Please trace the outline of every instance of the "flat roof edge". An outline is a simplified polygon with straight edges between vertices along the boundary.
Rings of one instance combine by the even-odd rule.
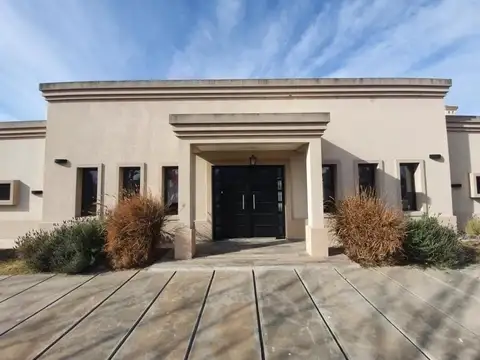
[[[0,130],[5,129],[13,129],[32,128],[32,127],[39,128],[46,127],[46,120],[31,120],[27,121],[0,121]]]
[[[101,89],[170,88],[204,88],[227,87],[297,87],[334,86],[350,86],[354,87],[369,86],[397,86],[450,87],[452,83],[451,79],[437,78],[277,78],[275,79],[202,79],[180,80],[156,80],[100,81],[70,82],[40,83],[39,88],[41,91],[58,90],[78,90]]]

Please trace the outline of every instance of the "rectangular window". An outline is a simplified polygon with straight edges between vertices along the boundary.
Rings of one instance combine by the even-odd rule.
[[[20,182],[17,180],[0,180],[0,205],[3,206],[7,205],[10,206],[14,206],[18,204],[19,198],[19,190]]]
[[[128,195],[126,196],[136,195],[140,194],[141,186],[141,167],[120,167],[121,189],[121,195]]]
[[[168,215],[174,215],[178,214],[178,167],[163,167],[163,181],[164,197],[164,201],[168,208]]]
[[[0,201],[9,201],[11,196],[11,183],[9,182],[5,183],[0,183]]]
[[[336,164],[331,164],[325,165],[325,163],[322,167],[323,183],[323,201],[324,213],[332,213],[335,207],[336,193],[335,195],[336,190],[335,186],[336,178]]]
[[[81,197],[80,216],[95,216],[97,213],[97,203],[98,175],[98,168],[80,168],[81,174]]]
[[[376,176],[378,164],[372,163],[359,163],[358,166],[358,183],[360,192],[372,192],[374,195],[376,192]]]
[[[419,167],[419,163],[400,163],[400,175],[401,195],[402,207],[403,211],[418,211],[416,188],[415,183],[415,174]]]

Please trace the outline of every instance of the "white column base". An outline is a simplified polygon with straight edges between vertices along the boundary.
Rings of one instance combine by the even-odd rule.
[[[196,247],[196,242],[195,229],[185,228],[181,228],[176,231],[175,235],[174,244],[174,258],[177,260],[186,260],[194,258]]]
[[[329,255],[328,251],[330,242],[329,238],[328,229],[324,228],[312,228],[306,224],[305,232],[306,238],[306,249],[307,253],[311,256],[318,257],[328,257]]]

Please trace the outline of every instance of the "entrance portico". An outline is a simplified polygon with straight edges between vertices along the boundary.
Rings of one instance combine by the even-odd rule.
[[[283,165],[272,159],[282,151],[291,154],[284,161],[288,166],[290,158],[303,158],[305,174],[299,174],[290,168],[286,177],[286,188],[292,189],[294,180],[298,177],[307,179],[302,191],[306,193],[306,215],[304,219],[306,250],[312,256],[328,256],[328,232],[324,225],[322,174],[322,157],[321,138],[329,120],[329,113],[291,113],[261,114],[176,114],[170,116],[170,123],[179,140],[179,179],[178,183],[179,219],[180,225],[175,237],[174,251],[176,259],[191,259],[195,254],[196,232],[195,218],[196,212],[197,168],[197,157],[202,158],[211,165],[239,165],[238,160],[230,163],[227,154],[235,154],[244,159],[243,165],[247,165],[250,154],[258,152],[269,153],[272,160],[268,163],[272,165]],[[289,222],[286,221],[286,237],[289,237]],[[292,211],[293,206],[286,201],[285,206]],[[285,197],[294,203],[294,196]],[[211,188],[211,183],[207,185]]]

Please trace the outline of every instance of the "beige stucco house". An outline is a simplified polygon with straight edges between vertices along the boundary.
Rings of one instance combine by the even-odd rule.
[[[452,81],[441,79],[360,79],[302,79],[88,82],[40,84],[40,89],[47,102],[47,121],[0,122],[0,238],[5,246],[30,229],[47,228],[62,220],[103,211],[97,203],[112,206],[124,188],[161,196],[169,205],[170,212],[179,224],[174,246],[176,257],[182,259],[194,257],[196,240],[203,237],[218,240],[239,237],[274,237],[305,240],[308,254],[326,256],[330,242],[328,227],[331,202],[353,194],[363,187],[371,187],[391,204],[400,207],[413,217],[426,212],[439,215],[443,222],[462,227],[469,218],[480,211],[480,118],[455,115],[456,107],[445,108],[444,101]]]

